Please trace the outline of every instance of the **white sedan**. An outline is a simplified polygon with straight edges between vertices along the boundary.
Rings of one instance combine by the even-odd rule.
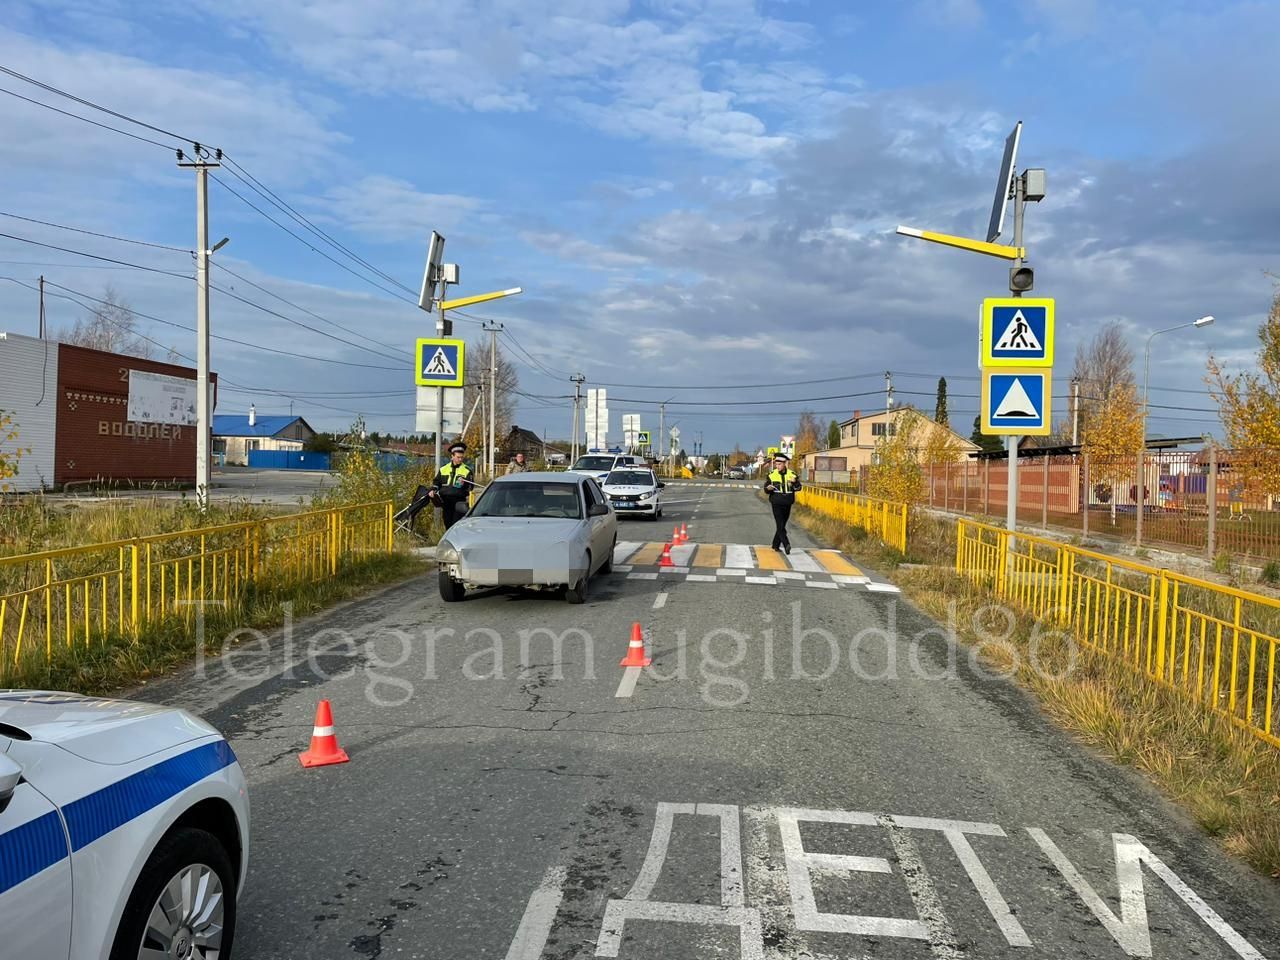
[[[662,490],[666,485],[657,479],[652,470],[632,467],[620,467],[611,471],[601,486],[611,506],[619,516],[631,515],[642,516],[654,521],[662,516]]]
[[[0,690],[0,952],[6,957],[46,960],[228,960],[232,954],[237,898],[247,871],[249,812],[245,779],[231,747],[214,728],[184,711],[128,701],[80,697],[72,694]]]

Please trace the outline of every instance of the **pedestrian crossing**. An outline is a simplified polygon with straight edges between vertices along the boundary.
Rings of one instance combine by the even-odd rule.
[[[865,573],[839,551],[828,549],[808,550],[793,548],[789,555],[765,545],[733,544],[683,544],[670,547],[670,565],[662,565],[665,543],[620,541],[613,552],[614,571],[633,580],[683,580],[696,583],[740,583],[753,585],[792,586],[820,589],[861,588],[872,592],[899,593],[899,587]]]

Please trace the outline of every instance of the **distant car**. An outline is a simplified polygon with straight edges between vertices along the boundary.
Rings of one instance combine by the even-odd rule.
[[[236,904],[247,870],[249,811],[245,778],[230,746],[212,726],[181,710],[127,701],[45,692],[0,690],[0,939],[5,957],[47,960],[178,958],[185,960],[230,960],[236,924]]]
[[[733,479],[740,480],[745,478],[745,474],[743,470],[737,468],[733,468],[728,473],[728,479]]]
[[[601,487],[611,506],[620,516],[629,515],[645,516],[654,521],[662,515],[662,490],[666,484],[658,480],[651,469],[626,466],[613,470],[606,478]]]
[[[444,534],[436,548],[440,596],[447,602],[460,601],[468,589],[503,586],[564,590],[569,603],[584,603],[588,595],[590,580],[595,573],[610,573],[617,536],[616,518],[596,480],[586,475],[546,472],[532,472],[494,478],[468,514]]]
[[[647,465],[643,457],[637,455],[617,454],[588,454],[578,458],[570,469],[571,472],[580,473],[594,477],[598,483],[602,483],[609,473],[621,467],[632,466],[643,467]]]

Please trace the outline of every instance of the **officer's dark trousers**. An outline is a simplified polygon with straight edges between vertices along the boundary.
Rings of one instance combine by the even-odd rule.
[[[462,516],[458,509],[458,504],[465,504],[465,498],[447,498],[441,497],[443,520],[446,531],[452,527]]]
[[[776,527],[772,545],[773,549],[778,549],[784,544],[789,546],[789,539],[787,534],[786,527],[792,508],[792,501],[773,501],[771,505]]]

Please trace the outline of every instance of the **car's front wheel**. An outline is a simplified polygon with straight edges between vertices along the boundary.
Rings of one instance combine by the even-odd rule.
[[[438,582],[440,595],[443,601],[449,603],[462,601],[465,594],[465,588],[463,584],[451,577],[447,571],[441,570],[438,575]]]
[[[111,950],[110,960],[141,960],[158,957],[174,957],[189,960],[226,960],[230,957],[236,922],[236,876],[226,849],[212,833],[196,828],[181,828],[166,836],[148,859],[128,900]]]
[[[570,604],[584,604],[589,597],[590,573],[591,560],[589,554],[585,563],[584,571],[577,584],[571,585],[566,589],[565,598]]]

